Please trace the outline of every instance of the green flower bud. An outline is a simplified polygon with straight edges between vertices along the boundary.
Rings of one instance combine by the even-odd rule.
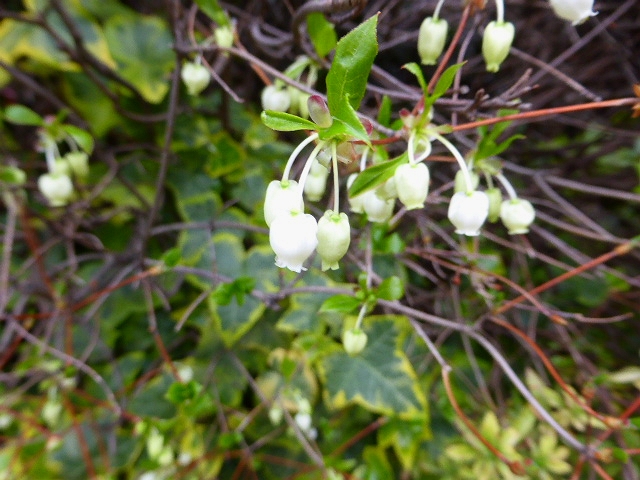
[[[502,200],[502,194],[499,188],[494,187],[489,189],[485,191],[489,199],[489,210],[488,219],[491,223],[495,223],[500,217],[501,208]]]
[[[428,17],[423,20],[419,30],[418,43],[418,51],[422,64],[427,65],[435,65],[438,58],[443,52],[446,40],[448,28],[447,20],[430,17]]]
[[[472,171],[469,171],[469,177],[470,175],[472,185],[468,189],[466,183],[466,177],[462,170],[458,170],[455,176],[455,181],[454,192],[465,192],[477,189],[480,179],[478,174]]]
[[[333,122],[333,119],[329,111],[328,105],[320,95],[310,95],[307,101],[307,105],[309,116],[313,122],[315,122],[320,128],[327,128],[331,126]]]
[[[47,199],[51,206],[56,207],[67,205],[74,193],[73,185],[68,175],[53,173],[51,174],[44,174],[39,177],[38,182],[38,187],[40,191]]]
[[[500,22],[492,21],[486,26],[483,37],[482,51],[486,64],[487,71],[492,72],[497,72],[501,64],[507,57],[515,35],[515,28],[513,24],[509,22]]]
[[[268,85],[263,90],[261,96],[261,102],[264,110],[270,110],[284,112],[288,110],[291,104],[291,97],[287,90],[278,88],[274,85]]]
[[[233,29],[228,25],[217,27],[214,32],[214,37],[216,45],[223,48],[228,48],[233,45],[234,37]]]
[[[88,176],[89,172],[88,157],[87,153],[80,151],[73,152],[69,152],[62,158],[68,163],[71,173],[78,179],[84,179]]]
[[[367,336],[361,329],[355,328],[347,330],[343,333],[343,337],[342,339],[344,348],[347,353],[352,356],[359,354],[365,347],[367,343]]]
[[[188,62],[183,65],[181,75],[182,80],[186,87],[189,94],[194,96],[197,95],[207,87],[210,81],[210,74],[206,67],[198,63]]]
[[[321,258],[323,271],[330,269],[335,270],[339,268],[338,262],[342,259],[348,250],[351,238],[349,221],[347,216],[344,212],[338,213],[328,209],[318,223],[317,238],[318,240],[317,251]]]
[[[518,198],[507,200],[502,202],[500,213],[500,218],[507,229],[510,235],[528,233],[529,229],[528,228],[535,219],[535,209],[529,201]]]

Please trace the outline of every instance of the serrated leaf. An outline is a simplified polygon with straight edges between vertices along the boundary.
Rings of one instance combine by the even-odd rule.
[[[396,167],[408,160],[405,154],[395,159],[374,165],[359,173],[349,190],[349,197],[355,197],[382,184],[394,175]]]
[[[425,398],[412,367],[399,345],[399,335],[398,322],[407,322],[403,316],[383,316],[379,317],[368,317],[363,329],[368,337],[367,347],[357,356],[349,356],[343,349],[327,356],[321,361],[321,373],[324,379],[327,401],[332,408],[342,408],[352,403],[356,403],[371,411],[387,415],[393,415],[404,419],[424,417],[426,415]]]
[[[404,286],[402,281],[398,276],[393,276],[386,279],[378,286],[377,291],[377,296],[382,299],[392,301],[401,299],[404,295]]]
[[[308,120],[289,113],[269,110],[262,112],[261,117],[262,122],[268,127],[274,130],[279,131],[317,130],[318,126],[314,123]]]
[[[358,119],[354,124],[354,112],[358,109],[365,92],[369,74],[378,50],[377,35],[377,14],[351,31],[338,42],[334,59],[326,78],[328,106],[332,115],[337,118],[357,129],[355,123],[360,124]]]
[[[318,11],[307,16],[307,31],[317,53],[320,58],[323,58],[334,49],[337,43],[337,37],[334,26],[331,22],[327,21],[325,17]]]
[[[22,105],[11,105],[5,109],[4,116],[5,120],[11,123],[20,125],[39,126],[45,125],[43,118],[34,111],[27,107]]]
[[[362,302],[359,299],[349,295],[338,294],[331,297],[324,301],[319,311],[322,312],[335,312],[347,314],[352,312],[360,306]]]

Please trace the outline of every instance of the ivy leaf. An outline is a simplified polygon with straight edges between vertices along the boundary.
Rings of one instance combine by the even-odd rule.
[[[27,107],[22,105],[12,105],[7,107],[4,113],[5,120],[11,123],[20,125],[39,126],[45,125],[43,118],[34,111]]]
[[[321,13],[316,12],[307,16],[307,30],[310,38],[319,57],[323,58],[334,49],[337,43],[337,37],[334,26],[331,22],[327,21]]]
[[[376,55],[378,51],[377,34],[377,16],[373,16],[343,37],[337,44],[335,57],[326,78],[328,106],[332,116],[347,124],[354,130],[367,134],[355,113],[365,93],[368,77]]]
[[[268,127],[274,130],[279,131],[317,130],[318,126],[314,123],[306,119],[284,112],[270,110],[262,111],[261,118],[262,122]]]
[[[350,356],[343,350],[337,351],[324,358],[321,363],[321,373],[324,379],[328,404],[334,408],[342,408],[352,403],[356,403],[371,411],[385,415],[391,415],[406,419],[419,418],[426,416],[426,402],[424,394],[411,365],[400,346],[400,335],[398,324],[406,322],[405,317],[397,316],[367,317],[364,327],[368,340],[366,348],[357,356]]]
[[[396,168],[407,161],[406,153],[393,160],[377,164],[359,173],[349,190],[349,197],[355,197],[382,184],[394,175]]]

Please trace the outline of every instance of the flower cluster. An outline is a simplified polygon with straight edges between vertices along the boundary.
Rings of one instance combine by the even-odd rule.
[[[72,149],[64,155],[60,154],[55,139],[43,129],[40,133],[40,145],[45,155],[48,172],[40,176],[37,182],[39,190],[52,207],[61,207],[67,205],[74,197],[74,184],[72,179],[78,182],[83,182],[89,174],[88,154],[80,150],[72,137],[67,135],[66,139]]]

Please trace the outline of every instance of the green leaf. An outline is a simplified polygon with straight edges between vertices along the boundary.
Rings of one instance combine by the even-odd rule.
[[[416,77],[420,86],[422,89],[425,96],[429,96],[428,86],[421,68],[417,63],[413,62],[411,63],[405,64],[402,68],[406,69]]]
[[[118,65],[118,73],[137,88],[144,99],[151,103],[158,103],[162,101],[169,88],[168,76],[175,64],[175,56],[172,49],[173,39],[167,27],[159,17],[145,17],[133,15],[119,15],[109,19],[105,26],[105,36],[112,55]]]
[[[112,102],[85,74],[77,72],[64,72],[62,79],[62,89],[69,105],[79,112],[89,125],[91,130],[97,137],[101,137],[114,126],[123,124]]]
[[[413,369],[400,345],[400,335],[398,323],[406,323],[406,318],[399,316],[381,316],[379,317],[368,317],[364,324],[363,329],[368,337],[367,347],[358,355],[353,357],[341,350],[327,356],[321,363],[321,373],[325,383],[327,402],[332,408],[342,408],[352,403],[356,403],[373,412],[405,418],[422,418],[426,413],[426,402],[424,394]]]
[[[332,116],[348,124],[354,129],[359,130],[357,126],[360,122],[355,114],[365,93],[369,74],[378,50],[377,37],[377,14],[347,34],[338,42],[334,59],[326,78],[328,106]]]
[[[279,131],[317,130],[318,126],[314,123],[306,119],[284,112],[268,110],[262,112],[261,117],[262,122],[268,127],[274,130]]]
[[[378,286],[377,291],[377,296],[382,299],[392,301],[401,299],[404,295],[404,288],[402,280],[398,276],[393,276],[386,279]]]
[[[218,305],[228,305],[235,296],[237,303],[241,306],[245,303],[245,295],[252,292],[255,287],[255,280],[251,277],[242,276],[229,283],[225,283],[218,286],[213,295]]]
[[[327,21],[325,17],[320,13],[316,12],[307,16],[307,30],[316,51],[319,57],[323,58],[334,49],[337,43],[337,37],[334,26],[331,22]]]
[[[433,92],[429,95],[425,97],[425,111],[429,110],[436,100],[443,96],[451,86],[458,71],[465,63],[461,63],[452,65],[443,72],[435,86]]]
[[[90,154],[93,152],[94,144],[94,140],[91,134],[84,130],[74,125],[65,124],[61,126],[61,129],[71,137],[82,150],[88,154]]]
[[[21,125],[40,126],[44,125],[44,121],[42,117],[28,107],[21,105],[11,105],[5,109],[4,116],[6,121],[16,124]]]
[[[207,162],[204,170],[213,178],[221,177],[237,170],[242,169],[245,165],[246,153],[241,144],[234,140],[228,132],[221,132],[209,138],[209,142],[207,146]]]
[[[394,175],[396,168],[407,161],[406,153],[392,160],[377,164],[359,173],[349,190],[349,197],[355,197],[382,184]]]
[[[195,0],[195,2],[202,11],[219,25],[222,26],[226,26],[230,25],[230,21],[224,9],[220,7],[220,6],[217,0]]]
[[[0,182],[2,182],[18,186],[22,186],[26,181],[26,173],[22,170],[16,167],[3,165],[0,168]]]
[[[195,398],[202,389],[202,386],[193,380],[186,383],[176,382],[171,385],[165,395],[166,398],[175,405],[179,405]]]
[[[319,312],[335,312],[347,314],[352,312],[360,306],[362,302],[357,298],[349,295],[339,294],[331,297],[324,301],[320,308]]]

